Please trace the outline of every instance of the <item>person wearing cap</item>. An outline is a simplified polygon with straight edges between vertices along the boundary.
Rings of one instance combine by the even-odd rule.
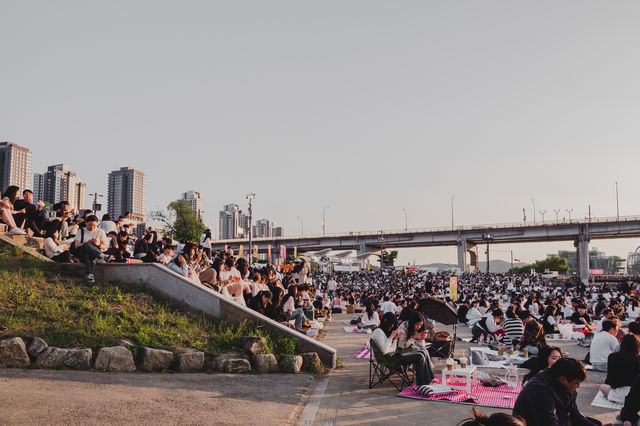
[[[530,354],[535,355],[539,353],[540,349],[547,346],[543,326],[533,317],[529,311],[524,310],[517,315],[525,325],[522,340],[515,347],[516,350],[527,348]]]

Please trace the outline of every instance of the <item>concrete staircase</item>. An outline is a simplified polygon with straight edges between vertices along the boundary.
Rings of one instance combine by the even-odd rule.
[[[30,235],[14,235],[9,233],[8,226],[5,224],[0,224],[0,241],[6,244],[17,247],[42,260],[52,261],[45,256],[43,248],[44,248],[44,238],[38,237],[34,237]]]

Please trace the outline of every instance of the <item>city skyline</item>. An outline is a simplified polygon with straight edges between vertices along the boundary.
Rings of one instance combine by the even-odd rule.
[[[190,8],[173,7],[169,2],[142,2],[128,6],[125,18],[118,7],[106,5],[99,10],[80,4],[7,4],[1,20],[0,45],[10,66],[0,70],[4,101],[0,107],[1,138],[32,150],[32,170],[43,170],[51,164],[66,163],[87,182],[87,192],[106,194],[105,174],[124,165],[145,171],[148,185],[146,211],[163,209],[189,187],[200,189],[206,224],[215,225],[220,206],[235,202],[246,211],[245,193],[256,192],[253,218],[271,218],[294,235],[304,220],[305,235],[320,233],[324,210],[327,233],[443,226],[450,225],[452,194],[455,225],[522,222],[524,208],[528,220],[566,215],[599,217],[640,213],[640,200],[635,195],[639,130],[636,120],[640,110],[639,55],[630,40],[640,39],[640,4],[603,5],[593,2],[553,4],[546,2],[527,5],[506,3],[454,5],[425,2],[399,8],[376,1],[311,5],[281,3],[240,5],[196,3]],[[569,243],[499,247],[528,262],[545,257],[546,253],[573,247]],[[455,261],[455,249],[401,250],[399,262]],[[638,239],[598,242],[598,249],[625,257],[640,244]]]

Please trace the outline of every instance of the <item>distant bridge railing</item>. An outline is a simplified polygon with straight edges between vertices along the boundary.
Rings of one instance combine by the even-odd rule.
[[[640,216],[623,216],[615,217],[595,217],[582,219],[560,220],[550,220],[531,222],[518,222],[491,224],[467,225],[442,227],[420,228],[382,230],[333,233],[319,234],[292,235],[277,237],[256,237],[252,238],[252,242],[280,241],[280,240],[303,239],[334,238],[361,236],[366,237],[393,234],[405,234],[470,231],[512,228],[526,228],[582,224],[598,224],[622,222],[640,221]],[[219,244],[237,244],[243,242],[247,242],[249,238],[240,238],[236,239],[215,240],[214,243]]]

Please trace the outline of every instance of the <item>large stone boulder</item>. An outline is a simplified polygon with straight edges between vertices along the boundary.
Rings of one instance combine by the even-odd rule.
[[[240,342],[241,346],[245,351],[251,355],[259,354],[263,353],[264,349],[266,345],[266,339],[262,337],[249,337],[245,336],[240,338]]]
[[[11,338],[0,341],[0,368],[24,368],[29,367],[30,361],[24,342],[20,337]]]
[[[249,361],[243,358],[222,358],[217,360],[215,367],[216,371],[228,373],[246,373],[251,372],[251,365]]]
[[[116,346],[114,347],[105,347],[100,349],[96,358],[94,365],[94,370],[118,372],[134,372],[136,369],[132,353],[125,347],[121,346]]]
[[[142,352],[142,363],[140,367],[142,371],[147,371],[167,369],[170,367],[172,361],[173,355],[171,351],[149,348],[145,347]]]
[[[287,355],[281,359],[279,366],[283,373],[291,373],[296,374],[300,372],[302,366],[303,360],[301,356],[297,355]]]
[[[324,371],[324,367],[317,353],[315,352],[310,352],[301,354],[302,360],[302,370],[309,372],[316,373],[321,373]]]
[[[278,365],[276,357],[272,354],[257,354],[252,356],[251,361],[252,367],[255,372],[263,374],[268,373],[276,372],[278,369]]]
[[[45,349],[48,347],[48,344],[42,339],[38,337],[35,337],[30,343],[27,348],[27,351],[30,357],[35,358]]]
[[[47,347],[36,357],[36,366],[39,368],[49,368],[53,369],[62,368],[67,368],[77,370],[89,370],[91,367],[92,349],[64,349],[53,347]]]
[[[192,350],[190,351],[182,351],[179,355],[178,367],[179,371],[188,372],[201,371],[203,367],[205,358],[204,352]]]

